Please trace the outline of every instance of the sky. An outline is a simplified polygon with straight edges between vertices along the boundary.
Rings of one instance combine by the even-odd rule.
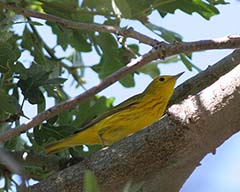
[[[187,192],[191,191],[198,192],[208,192],[212,191],[225,192],[240,192],[240,152],[239,148],[240,144],[240,134],[236,134],[228,140],[221,146],[217,150],[215,155],[209,154],[201,161],[201,166],[197,167],[182,188],[180,192]],[[211,18],[209,22],[197,14],[189,15],[177,10],[174,15],[168,15],[162,20],[155,12],[150,16],[150,21],[157,25],[176,32],[182,35],[184,41],[192,41],[208,39],[221,37],[229,35],[239,34],[240,26],[237,21],[240,19],[240,1],[230,1],[229,5],[218,6],[220,14]],[[148,75],[135,75],[136,86],[133,88],[123,88],[118,82],[98,94],[101,95],[105,95],[109,97],[115,97],[115,104],[116,104],[135,94],[140,92],[148,85],[151,79]],[[212,50],[193,54],[193,63],[203,70],[215,63],[234,50]],[[163,64],[159,65],[162,74],[176,74],[182,71],[185,71],[184,75],[179,79],[178,84],[182,83],[185,80],[197,74],[197,71],[188,71],[182,63],[178,62],[179,63],[167,64]],[[127,20],[123,20],[122,26],[132,26],[136,30],[142,33],[154,36],[150,31],[145,28],[138,22],[131,22]],[[55,44],[56,40],[56,36],[48,35],[52,32],[48,29],[40,26],[41,27],[37,27],[52,48]],[[99,83],[99,81],[96,74],[90,70],[86,70],[87,89]],[[83,58],[84,62],[89,65],[96,64],[98,59],[94,53],[85,54]],[[75,89],[68,81],[66,88],[71,96],[75,96],[83,91],[79,89]],[[33,117],[36,113],[36,109],[29,105],[25,106],[27,111],[26,116]],[[72,50],[69,48],[65,53],[57,46],[57,55],[62,56],[65,54],[68,55]],[[20,59],[26,61],[31,61],[31,57],[26,53]],[[149,51],[150,47],[144,45],[141,49],[142,53]],[[48,103],[49,107],[53,105],[53,101],[51,99]],[[17,26],[15,31],[21,31],[21,26]]]

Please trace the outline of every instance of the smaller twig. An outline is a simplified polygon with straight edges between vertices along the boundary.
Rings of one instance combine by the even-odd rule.
[[[121,44],[123,48],[127,50],[129,54],[130,53],[135,59],[138,55],[139,56],[141,55],[139,53],[135,53],[134,50],[133,50],[126,44],[126,40],[128,40],[124,37],[123,37],[118,40],[120,44]]]

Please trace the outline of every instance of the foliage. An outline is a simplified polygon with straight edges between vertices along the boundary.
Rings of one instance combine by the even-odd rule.
[[[84,191],[87,192],[99,192],[99,189],[97,185],[97,181],[95,176],[94,175],[91,171],[87,170],[84,175]]]
[[[46,104],[51,97],[56,105],[57,104],[68,99],[68,92],[63,84],[71,80],[81,93],[84,89],[86,70],[91,70],[98,74],[99,79],[102,79],[125,65],[130,61],[140,55],[140,46],[136,43],[129,42],[128,39],[121,41],[117,35],[106,33],[94,32],[86,30],[73,30],[52,22],[17,15],[12,11],[0,9],[0,100],[5,102],[0,102],[0,127],[2,131],[9,129],[19,124],[20,116],[22,120],[25,113],[25,104],[28,103],[33,106],[37,106],[38,113],[46,109]],[[225,4],[224,0],[207,0],[209,1],[195,0],[170,1],[164,0],[134,0],[130,1],[122,0],[102,0],[101,2],[97,0],[64,0],[60,1],[56,0],[8,0],[8,2],[20,7],[44,13],[55,15],[69,20],[86,23],[95,23],[116,26],[122,26],[122,19],[137,21],[154,33],[159,36],[159,39],[168,42],[181,41],[182,37],[177,33],[158,25],[149,22],[149,16],[154,12],[159,13],[159,20],[169,14],[173,14],[177,9],[187,14],[197,13],[208,20],[219,12],[216,6],[220,4]],[[83,125],[106,110],[113,105],[113,99],[99,96],[95,96],[82,103],[73,110],[64,112],[58,116],[53,118],[34,128],[32,132],[28,132],[25,139],[18,137],[11,140],[4,144],[4,147],[10,150],[21,150],[28,151],[32,150],[43,154],[42,147],[51,141],[63,138],[77,130]],[[187,69],[191,70],[194,66],[190,60],[192,55],[181,55],[162,62],[154,62],[138,70],[136,73],[144,73],[154,77],[160,73],[159,64],[164,63],[174,62],[182,60]],[[83,63],[82,56],[92,52],[99,57],[98,63],[91,65],[86,61]],[[119,82],[125,87],[131,87],[135,85],[134,78],[134,74],[129,74]],[[65,51],[71,48],[64,57],[57,54],[59,48]],[[12,180],[12,174],[1,174],[8,182]],[[48,40],[52,37],[56,37],[55,45],[49,45]],[[82,147],[78,147],[77,154],[86,155]],[[41,29],[50,28],[53,34],[43,33]],[[32,59],[26,60],[22,59],[26,53],[31,55]],[[95,151],[97,147],[89,147],[89,151]],[[63,152],[61,156],[69,156],[69,153]],[[9,188],[11,184],[6,184],[5,189]],[[31,143],[26,142],[27,137]],[[70,152],[76,154],[70,150]]]

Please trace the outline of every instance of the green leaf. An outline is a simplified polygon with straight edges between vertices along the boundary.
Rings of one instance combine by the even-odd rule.
[[[59,114],[58,117],[57,125],[70,125],[74,127],[76,126],[73,124],[73,122],[75,118],[76,110],[74,109],[72,110],[67,110]]]
[[[93,68],[99,75],[100,79],[102,79],[120,68],[124,66],[124,62],[123,64],[119,59],[119,49],[115,39],[114,39],[112,35],[108,34],[103,34],[103,33],[96,37],[97,42],[99,45],[102,51],[101,59],[99,64],[93,67]]]
[[[118,9],[119,9],[121,13],[121,17],[124,18],[129,18],[133,17],[131,15],[131,9],[130,9],[128,1],[124,0],[116,0],[112,2],[115,2],[115,4],[112,3],[112,6],[116,5]],[[114,7],[113,10],[115,10]]]
[[[6,59],[4,59],[6,63],[8,57],[9,58],[11,55],[11,51],[12,47],[11,44],[7,43],[5,43],[3,47],[3,45],[0,46],[0,57],[2,60],[5,56]]]
[[[125,87],[134,87],[135,86],[135,82],[133,76],[133,74],[129,74],[127,75],[120,80],[118,81]]]
[[[52,79],[48,79],[43,83],[45,84],[49,84],[47,85],[52,84],[62,84],[63,83],[68,79],[64,78],[53,78]]]
[[[19,74],[20,75],[22,79],[26,79],[28,75],[27,74],[27,70],[24,65],[24,64],[18,61],[12,66],[12,70],[13,70],[15,74]]]
[[[47,143],[50,141],[59,140],[63,138],[65,138],[70,135],[77,130],[76,129],[76,128],[72,126],[68,125],[64,125],[56,126],[55,124],[55,126],[48,123],[45,123],[40,126],[35,127],[33,133],[35,142],[39,145],[42,145]]]
[[[134,19],[142,21],[144,23],[148,21],[148,15],[150,15],[152,13],[153,9],[152,10],[152,5],[154,1],[155,0],[139,0],[137,1],[127,1],[130,10],[131,16],[131,18]],[[120,0],[118,1],[121,2]],[[159,3],[159,0],[158,1]]]
[[[46,109],[46,103],[45,99],[42,99],[41,103],[38,103],[37,108],[37,110],[38,114],[42,112]]]
[[[93,173],[91,171],[87,170],[86,172],[85,170],[84,177],[84,192],[100,192],[99,188],[97,184],[97,180]]]
[[[215,5],[219,5],[220,4],[225,5],[226,4],[230,4],[230,2],[226,2],[223,0],[207,0],[210,4]]]
[[[21,53],[17,46],[16,42],[18,39],[18,37],[14,35],[7,41],[3,43],[0,43],[0,72],[5,73],[10,72],[11,70],[12,65],[14,65],[14,64],[20,56],[21,54]]]
[[[82,32],[74,30],[70,39],[70,43],[77,51],[88,52],[92,51],[91,43],[90,43],[86,40],[88,39],[86,34]]]
[[[150,63],[146,65],[145,65],[139,69],[138,70],[138,71],[149,75],[153,78],[154,78],[160,74],[160,71],[158,67],[159,62],[154,62]]]
[[[57,35],[57,44],[61,46],[65,51],[69,43],[71,34],[72,32],[72,30],[65,28],[64,28],[59,25],[53,24],[49,24],[49,22],[46,23],[51,26],[52,26],[52,32]]]
[[[53,97],[59,102],[66,100],[68,98],[66,94],[64,92],[62,88],[63,87],[52,85],[44,85],[44,89],[45,89],[49,97]]]
[[[145,23],[144,25],[156,34],[168,42],[181,41],[182,41],[182,36],[179,34],[161,27],[149,22]]]
[[[25,99],[26,99],[32,104],[40,104],[44,102],[44,97],[41,91],[38,86],[38,82],[37,84],[32,78],[29,78],[25,80],[20,79],[17,84],[21,89]]]
[[[190,61],[186,56],[185,54],[180,54],[180,57],[182,61],[186,67],[189,71],[192,71],[192,67],[193,65],[191,61],[190,63]]]
[[[18,103],[17,99],[15,97],[11,96],[8,95],[4,90],[0,88],[0,115],[1,113],[5,113],[8,112],[6,113],[16,114],[20,109],[20,105]]]
[[[47,80],[45,79],[46,77],[46,72],[49,75],[50,72],[47,72],[45,71],[43,66],[41,65],[35,64],[37,63],[32,63],[32,64],[29,68],[25,68],[23,64],[19,62],[17,63],[15,64],[17,65],[14,65],[16,72],[16,73],[20,75],[19,78],[20,79],[26,80],[27,78],[31,78],[35,80],[35,81],[39,81],[39,79],[43,79]]]
[[[160,71],[158,66],[162,64],[169,64],[177,62],[180,60],[178,56],[173,56],[169,57],[164,60],[154,61],[146,65],[145,65],[136,71],[141,72],[149,75],[153,78],[156,78],[154,77],[159,76],[160,72]]]
[[[34,59],[35,62],[45,64],[47,60],[47,59],[43,53],[43,43],[36,34],[36,33],[31,32],[28,27],[26,24],[24,30],[21,44],[22,48],[23,48],[30,51],[31,55],[35,58]]]
[[[28,23],[32,25],[39,26],[44,26],[44,24],[40,23],[41,22],[33,21],[29,20]]]
[[[42,48],[43,50],[41,43],[37,44],[35,44],[33,51],[31,51],[32,56],[34,57],[34,61],[40,64],[44,64],[44,66],[47,62],[47,59],[45,55],[43,53]]]
[[[107,76],[111,74],[126,65],[124,64],[127,63],[134,57],[134,55],[124,48],[119,48],[115,40],[112,35],[103,33],[102,33],[97,37],[95,38],[96,42],[100,47],[102,52],[101,55],[100,63],[98,64],[93,66],[92,69],[98,73],[100,79],[102,79]],[[124,79],[126,80],[121,80],[120,83],[124,86],[129,87],[134,85],[134,82],[133,75],[127,75],[129,76]],[[138,50],[138,46],[132,45],[128,46],[133,49]]]
[[[47,13],[48,13],[64,18],[72,20],[72,14],[73,14],[77,11],[78,5],[77,1],[69,0],[64,0],[58,1],[60,0],[54,0],[50,1],[42,1],[42,9]]]
[[[34,178],[31,179],[38,180],[42,180],[46,179],[51,175],[54,173],[50,172],[49,173],[48,167],[44,167],[44,168],[41,166],[36,165],[36,166],[31,165],[31,166],[24,165],[23,167],[25,172],[27,173],[31,173],[29,174],[34,175]],[[22,191],[22,190],[21,186],[18,186],[17,184],[17,191]],[[50,171],[52,171],[51,169]]]
[[[213,16],[220,13],[219,12],[218,9],[212,4],[210,4],[201,0],[190,0],[172,1],[168,1],[166,0],[159,3],[158,2],[159,1],[155,1],[156,3],[153,4],[153,7],[159,11],[160,15],[164,17],[167,13],[172,13],[172,14],[178,9],[179,9],[188,14],[191,14],[195,12],[199,14],[203,17],[208,20]]]
[[[0,30],[0,44],[2,44],[8,41],[14,34],[11,30],[10,30],[13,24],[14,19],[14,15],[10,12],[7,12],[2,9],[0,11],[0,27],[1,25]]]
[[[58,117],[57,115],[47,120],[47,123],[51,125],[53,125],[56,121],[57,123]]]
[[[99,3],[99,0],[83,0],[82,5],[82,7],[89,9],[96,10],[96,12],[100,12],[104,14],[105,15],[107,15],[107,13],[110,17],[110,14],[113,10],[111,4],[111,0],[101,0],[101,3]]]
[[[31,51],[33,47],[34,43],[33,37],[31,32],[29,30],[27,26],[26,24],[23,32],[22,40],[21,44],[22,48],[26,49]]]
[[[104,112],[111,107],[114,100],[113,98],[107,98],[103,96],[97,97],[96,97],[89,99],[86,101],[82,103],[80,103],[76,110],[76,118],[72,123],[73,126],[80,128],[85,124],[89,122]]]
[[[159,63],[162,64],[166,64],[175,63],[179,61],[180,60],[178,56],[174,55],[176,56],[172,56],[160,61]]]
[[[4,144],[4,148],[10,151],[12,150],[19,151],[23,150],[24,148],[25,141],[20,137],[15,137],[11,139]]]
[[[60,90],[54,86],[59,85],[65,82],[67,80],[64,78],[49,78],[52,71],[48,71],[44,66],[36,64],[33,63],[30,67],[31,68],[23,70],[24,66],[19,65],[19,70],[16,71],[20,74],[18,83],[17,84],[21,89],[22,93],[27,100],[32,104],[43,104],[43,102],[45,102],[43,94],[43,89],[40,88],[46,88],[50,93],[50,88],[52,88],[52,92],[54,96],[59,97],[55,94]]]

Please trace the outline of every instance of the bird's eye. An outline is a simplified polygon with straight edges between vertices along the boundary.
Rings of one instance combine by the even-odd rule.
[[[166,79],[162,77],[158,80],[160,81],[164,81]]]

